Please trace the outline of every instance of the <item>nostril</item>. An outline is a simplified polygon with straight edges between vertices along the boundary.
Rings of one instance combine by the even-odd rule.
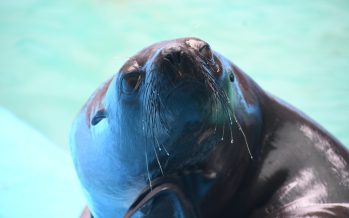
[[[192,62],[185,49],[181,47],[170,47],[172,48],[167,48],[161,51],[161,55],[159,58],[159,66],[164,75],[166,75],[170,82],[174,84],[175,83],[183,80],[190,79],[194,78],[195,76]]]
[[[173,50],[166,52],[164,55],[164,59],[170,62],[171,64],[176,65],[181,63],[182,57],[184,53],[183,51],[179,50]]]

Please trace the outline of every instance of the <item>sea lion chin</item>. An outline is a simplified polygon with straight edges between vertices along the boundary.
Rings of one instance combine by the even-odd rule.
[[[330,214],[349,215],[349,153],[341,144],[313,121],[301,113],[262,90],[256,83],[225,57],[212,50],[209,44],[199,38],[182,38],[154,44],[142,50],[127,61],[115,75],[101,86],[89,99],[75,120],[71,132],[70,147],[76,170],[86,196],[89,208],[94,217],[279,217],[300,217],[313,216],[325,217]]]

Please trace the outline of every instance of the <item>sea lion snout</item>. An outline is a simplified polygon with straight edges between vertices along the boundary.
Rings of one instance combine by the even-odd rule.
[[[175,65],[180,65],[184,62],[182,62],[183,58],[185,58],[185,53],[184,49],[180,46],[173,46],[175,47],[166,48],[161,50],[161,54],[164,60],[168,61],[170,64]]]
[[[159,54],[157,58],[157,62],[161,73],[167,76],[171,83],[175,84],[185,80],[195,80],[199,77],[198,72],[191,67],[195,65],[195,60],[191,56],[189,50],[180,45],[176,45],[172,47],[163,48]]]
[[[172,84],[175,84],[187,80],[197,81],[200,82],[204,82],[205,77],[204,73],[211,73],[212,70],[212,76],[217,77],[221,75],[216,74],[216,65],[213,53],[208,43],[197,39],[189,39],[191,40],[183,41],[163,46],[157,54],[157,56],[154,61],[157,66],[162,74],[167,76]],[[202,68],[204,64],[205,69]]]

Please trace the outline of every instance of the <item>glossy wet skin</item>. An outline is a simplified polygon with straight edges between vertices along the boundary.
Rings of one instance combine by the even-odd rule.
[[[75,122],[72,133],[72,153],[79,177],[82,183],[88,199],[88,205],[95,217],[122,217],[144,189],[151,194],[156,194],[148,187],[153,182],[168,177],[176,181],[168,183],[160,183],[158,187],[167,188],[170,192],[150,202],[146,209],[139,207],[136,216],[153,217],[171,217],[162,208],[171,208],[180,213],[177,217],[302,217],[313,215],[324,217],[331,213],[340,215],[349,214],[349,155],[340,143],[315,123],[296,110],[266,93],[237,67],[222,56],[211,50],[207,43],[195,38],[185,38],[155,44],[141,51],[124,64],[120,72],[98,90],[85,106]],[[189,207],[183,206],[177,207],[179,202],[189,202]],[[195,214],[189,216],[183,214]]]

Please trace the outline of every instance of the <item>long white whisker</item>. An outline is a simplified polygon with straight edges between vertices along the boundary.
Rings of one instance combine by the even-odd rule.
[[[251,159],[253,159],[253,157],[248,144],[247,138],[241,126],[236,117],[235,112],[233,112],[233,114],[235,121],[238,126],[238,128],[242,134],[243,135],[246,146],[247,149]]]

